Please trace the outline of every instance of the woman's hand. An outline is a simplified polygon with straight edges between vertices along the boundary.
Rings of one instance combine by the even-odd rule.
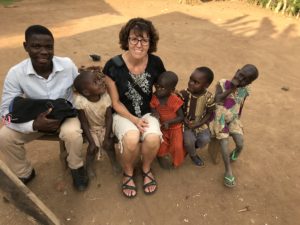
[[[147,119],[143,118],[137,118],[135,122],[134,123],[137,127],[141,133],[144,133],[147,127],[149,126],[148,121]]]

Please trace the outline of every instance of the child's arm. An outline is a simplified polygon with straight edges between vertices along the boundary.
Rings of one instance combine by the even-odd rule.
[[[153,95],[150,102],[151,115],[159,120],[160,118],[160,116],[157,110],[156,111],[156,107],[157,107],[159,103],[158,104],[158,99],[154,96],[156,95]]]
[[[103,148],[106,150],[110,150],[112,143],[112,137],[111,139],[110,135],[112,132],[112,107],[110,106],[108,107],[107,107],[105,115],[105,125],[106,129],[103,144]]]
[[[184,114],[181,106],[177,111],[176,113],[177,115],[174,119],[166,121],[162,124],[162,126],[164,129],[168,129],[170,125],[182,122],[184,118]]]
[[[236,78],[240,72],[240,70],[237,70],[236,74],[235,74],[230,83],[230,87],[226,90],[223,92],[222,88],[219,83],[218,83],[216,87],[215,100],[216,103],[220,103],[224,102],[224,101],[228,95],[235,91],[240,85],[240,80]]]
[[[151,115],[159,120],[160,118],[158,111],[154,108],[151,108]]]
[[[90,155],[94,155],[98,149],[90,132],[90,127],[84,111],[84,110],[79,109],[81,110],[78,110],[78,115],[81,125],[83,131],[88,141],[89,145],[87,151],[88,154]]]
[[[208,123],[209,120],[215,108],[215,105],[212,107],[207,108],[206,114],[205,115],[200,121],[196,123],[190,122],[188,123],[188,127],[191,129],[195,129],[202,126],[203,125],[207,123]]]
[[[224,102],[224,101],[228,95],[235,91],[237,87],[232,83],[231,82],[231,87],[223,92],[222,88],[219,83],[218,85],[217,83],[215,97],[215,101],[216,103],[220,103]]]

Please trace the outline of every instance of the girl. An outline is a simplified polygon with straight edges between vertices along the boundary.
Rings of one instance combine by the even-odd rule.
[[[183,102],[177,95],[173,93],[178,82],[178,78],[176,74],[170,71],[166,71],[160,75],[157,82],[155,86],[156,91],[154,94],[150,103],[150,106],[152,110],[152,114],[160,120],[161,125],[161,129],[163,136],[163,141],[158,152],[158,158],[160,165],[164,168],[170,168],[170,165],[168,165],[166,160],[166,156],[170,155],[172,158],[172,162],[174,167],[178,167],[183,161],[186,153],[183,146],[182,122],[184,117],[182,108]]]

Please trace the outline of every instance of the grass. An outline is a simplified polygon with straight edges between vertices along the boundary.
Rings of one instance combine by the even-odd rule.
[[[0,0],[0,5],[7,6],[15,2],[15,0]]]

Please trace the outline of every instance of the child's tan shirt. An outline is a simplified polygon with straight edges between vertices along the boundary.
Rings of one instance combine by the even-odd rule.
[[[74,106],[78,109],[80,109],[84,111],[90,126],[91,131],[92,130],[101,126],[101,127],[105,127],[105,116],[107,108],[107,107],[111,106],[111,99],[107,92],[101,96],[101,98],[96,102],[92,102],[87,99],[83,96],[79,94],[75,94],[74,97]]]

